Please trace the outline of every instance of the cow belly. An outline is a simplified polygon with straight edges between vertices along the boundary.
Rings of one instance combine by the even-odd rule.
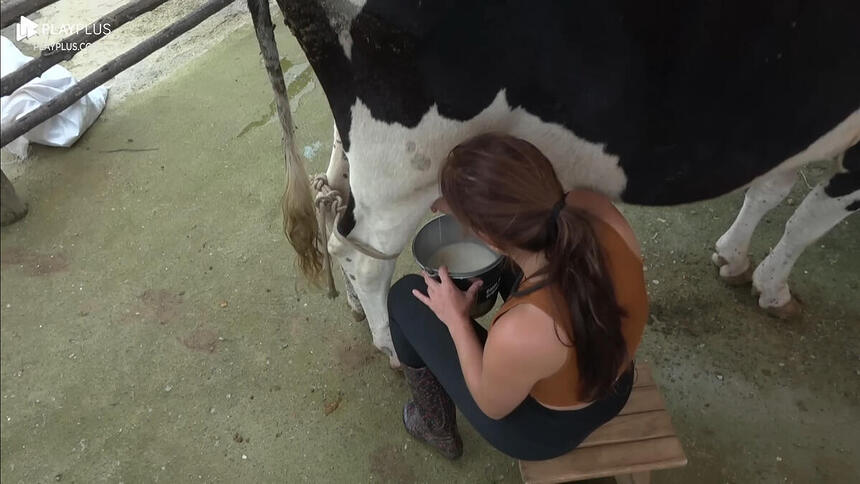
[[[734,173],[722,173],[732,165],[714,159],[711,168],[679,165],[675,176],[667,176],[658,170],[659,160],[649,163],[641,162],[636,165],[655,167],[654,172],[638,169],[633,173],[625,173],[627,165],[615,154],[606,151],[606,144],[588,141],[560,124],[545,121],[521,107],[512,108],[503,89],[497,93],[492,103],[472,118],[463,121],[446,118],[433,105],[412,128],[375,119],[366,105],[359,99],[352,107],[349,160],[355,171],[351,175],[351,185],[357,200],[374,205],[379,198],[387,200],[405,200],[421,189],[429,190],[438,196],[438,173],[448,153],[454,146],[471,137],[485,132],[498,131],[528,140],[546,155],[565,189],[589,188],[626,202],[647,205],[664,205],[690,202],[717,196],[745,185],[769,173],[795,169],[809,162],[832,158],[857,143],[860,138],[860,110],[855,111],[804,149],[783,160],[773,160],[764,164],[760,160]],[[719,188],[707,187],[709,177],[726,181]],[[774,167],[770,170],[765,169],[755,173],[755,167],[762,165]],[[386,190],[378,190],[380,181],[385,183]]]
[[[392,200],[405,200],[422,188],[438,193],[438,174],[447,155],[454,146],[476,135],[487,132],[502,132],[528,140],[544,153],[554,166],[556,173],[566,190],[578,187],[585,187],[599,191],[617,199],[626,186],[626,176],[618,164],[618,157],[606,152],[602,144],[593,143],[579,137],[561,125],[547,122],[521,108],[512,108],[506,97],[505,90],[500,90],[490,105],[472,118],[464,121],[453,120],[441,116],[435,106],[431,107],[414,127],[407,127],[397,123],[389,123],[375,119],[366,105],[359,100],[353,105],[350,132],[351,145],[348,155],[351,167],[350,184],[358,203],[374,204],[375,199],[382,197]]]

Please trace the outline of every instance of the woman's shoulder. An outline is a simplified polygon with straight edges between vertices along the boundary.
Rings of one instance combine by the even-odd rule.
[[[554,346],[559,345],[560,341],[556,335],[556,315],[551,314],[540,302],[530,298],[515,305],[497,318],[491,328],[490,333],[495,334],[497,338],[502,338],[524,346],[542,351]]]
[[[566,200],[569,205],[587,212],[621,238],[633,254],[641,259],[641,248],[632,228],[623,215],[606,195],[593,191],[584,189],[570,191]]]
[[[493,329],[500,329],[512,335],[524,335],[534,331],[535,328],[548,327],[555,323],[553,317],[531,300],[524,300],[511,307],[501,316],[494,325]]]
[[[568,348],[559,340],[559,336],[566,337],[557,333],[556,323],[552,316],[533,303],[524,301],[512,307],[496,320],[489,331],[487,348],[492,348],[510,353],[512,361],[523,359],[532,359],[539,360],[534,362],[542,375],[535,375],[539,377],[551,374],[563,365],[566,359]]]

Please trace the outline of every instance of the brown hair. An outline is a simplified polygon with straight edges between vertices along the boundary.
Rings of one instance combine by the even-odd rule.
[[[627,349],[621,330],[621,322],[624,312],[618,303],[605,261],[591,224],[591,214],[569,206],[555,207],[564,196],[563,189],[549,161],[536,147],[526,141],[508,135],[488,133],[473,138],[453,148],[441,172],[441,191],[451,210],[457,219],[504,251],[516,248],[532,252],[543,252],[549,263],[543,272],[547,283],[557,285],[569,307],[571,321],[559,322],[575,346],[581,383],[580,394],[589,401],[609,395],[618,374],[628,361]],[[561,209],[555,218],[553,207]]]

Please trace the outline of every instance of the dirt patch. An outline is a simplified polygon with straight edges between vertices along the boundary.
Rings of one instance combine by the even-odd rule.
[[[342,344],[337,353],[337,358],[340,366],[349,371],[355,371],[368,365],[373,360],[377,353],[376,349],[370,345],[353,342]]]
[[[158,290],[146,289],[139,297],[144,306],[141,312],[144,317],[156,319],[161,324],[166,324],[175,321],[179,316],[182,299],[182,294],[163,289]]]
[[[411,466],[407,465],[397,446],[391,445],[377,448],[369,457],[370,463],[370,470],[374,478],[384,483],[394,483],[417,482]]]
[[[209,329],[197,328],[183,338],[178,338],[182,345],[191,350],[212,353],[216,352],[219,341],[217,333]]]
[[[0,266],[7,267],[18,266],[27,273],[34,276],[43,276],[65,271],[68,269],[68,261],[64,253],[46,254],[35,252],[20,248],[11,248],[0,252]]]
[[[339,408],[343,398],[342,392],[338,392],[337,396],[332,400],[328,400],[324,402],[324,413],[327,417],[329,415]]]

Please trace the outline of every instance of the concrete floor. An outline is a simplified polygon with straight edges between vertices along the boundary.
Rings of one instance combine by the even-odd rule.
[[[251,30],[242,28],[158,85],[108,109],[72,150],[34,147],[28,170],[14,182],[31,207],[26,220],[2,230],[0,473],[3,482],[519,482],[515,462],[487,446],[465,422],[461,425],[467,451],[461,460],[449,463],[410,439],[401,428],[399,413],[407,392],[401,377],[371,345],[366,323],[353,323],[343,296],[333,302],[297,277],[291,249],[282,235],[278,201],[284,184],[277,123],[271,121],[271,94]],[[787,323],[760,314],[748,288],[725,288],[708,262],[712,244],[735,216],[742,194],[736,193],[711,202],[671,208],[623,208],[643,241],[654,314],[639,355],[651,361],[690,460],[687,468],[654,473],[656,483],[853,482],[860,480],[860,385],[860,219],[847,219],[804,254],[794,271],[792,287],[807,303],[801,320]],[[292,86],[298,140],[315,173],[327,162],[331,122],[322,91],[283,25],[276,29]],[[792,206],[773,211],[757,233],[753,254],[759,261],[777,240]],[[811,184],[826,174],[822,167],[809,167],[805,173]],[[404,253],[397,273],[415,270],[409,256]],[[791,197],[795,206],[807,190],[803,183]]]

